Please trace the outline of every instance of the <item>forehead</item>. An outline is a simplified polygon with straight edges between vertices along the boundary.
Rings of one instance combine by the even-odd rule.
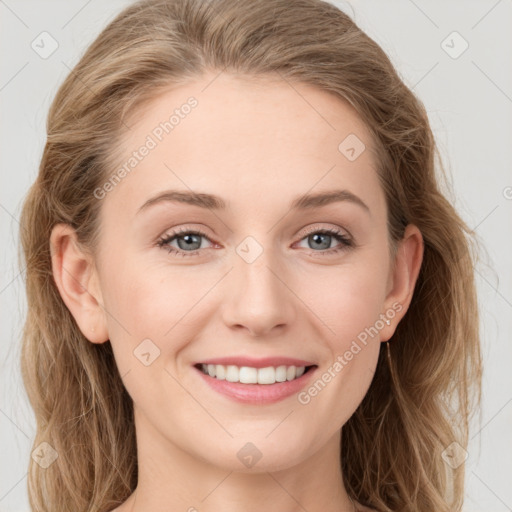
[[[354,109],[339,97],[308,84],[287,81],[280,78],[256,78],[219,73],[210,74],[162,92],[131,114],[129,121],[131,128],[122,139],[117,165],[125,169],[123,179],[108,196],[112,199],[122,196],[135,210],[145,198],[165,188],[212,193],[243,206],[249,200],[289,202],[289,198],[330,188],[347,188],[371,202],[379,201],[380,194],[376,171],[373,142],[366,127]]]

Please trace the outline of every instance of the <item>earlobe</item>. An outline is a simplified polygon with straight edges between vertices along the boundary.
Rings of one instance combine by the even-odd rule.
[[[423,259],[424,245],[421,233],[417,226],[410,224],[406,227],[403,238],[398,246],[395,260],[390,282],[390,289],[386,297],[385,303],[386,311],[390,313],[387,317],[390,319],[390,325],[381,330],[381,341],[385,341],[389,340],[395,331],[398,324],[406,313],[411,302]]]
[[[62,299],[74,318],[85,337],[94,343],[103,343],[109,339],[98,277],[90,255],[83,250],[77,240],[76,233],[72,227],[66,224],[58,224],[53,228],[50,238],[53,277]]]

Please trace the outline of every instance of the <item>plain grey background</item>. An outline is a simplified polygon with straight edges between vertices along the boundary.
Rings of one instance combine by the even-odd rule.
[[[512,2],[508,0],[363,0],[337,4],[387,52],[403,78],[425,104],[448,172],[452,190],[447,195],[470,226],[476,229],[486,247],[485,263],[476,269],[481,315],[481,328],[485,366],[482,410],[472,429],[467,461],[466,512],[512,512],[512,342],[512,108]],[[58,88],[85,49],[106,25],[130,1],[70,0],[0,0],[0,35],[2,47],[0,69],[1,136],[0,141],[0,236],[2,241],[0,283],[0,450],[0,512],[28,512],[27,469],[34,432],[34,419],[26,398],[19,371],[20,336],[25,312],[23,270],[17,264],[18,220],[23,197],[36,176],[45,140],[45,126],[48,107]]]

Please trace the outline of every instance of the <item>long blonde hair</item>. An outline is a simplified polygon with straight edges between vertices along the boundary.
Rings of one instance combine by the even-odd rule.
[[[339,96],[355,108],[375,139],[380,164],[379,175],[387,201],[390,240],[398,243],[408,222],[419,226],[425,242],[424,258],[410,307],[390,341],[391,361],[389,366],[383,342],[374,379],[363,401],[342,429],[343,454],[340,461],[347,493],[357,501],[382,511],[460,511],[464,492],[464,464],[453,469],[443,461],[443,451],[454,442],[467,448],[469,419],[475,406],[480,403],[481,359],[473,265],[475,237],[439,189],[442,166],[424,106],[403,83],[383,50],[346,15],[332,4],[318,0],[145,0],[127,7],[99,35],[61,85],[49,111],[46,142],[37,179],[23,202],[20,236],[26,268],[27,318],[23,333],[21,367],[26,390],[35,413],[37,430],[33,448],[46,441],[59,456],[47,469],[30,459],[28,490],[33,512],[107,512],[124,502],[137,485],[136,445],[132,402],[119,376],[110,343],[92,344],[84,337],[60,296],[52,276],[49,240],[52,227],[61,222],[74,226],[80,242],[92,250],[96,249],[100,203],[93,193],[110,175],[119,139],[128,128],[128,117],[162,90],[214,70],[249,76],[279,76],[285,80],[310,84]]]

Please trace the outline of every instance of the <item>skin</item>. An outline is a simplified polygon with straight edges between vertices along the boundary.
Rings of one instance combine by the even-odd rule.
[[[194,95],[199,104],[102,200],[100,246],[94,257],[77,245],[72,228],[57,224],[51,235],[53,270],[58,291],[90,343],[111,342],[119,372],[134,404],[139,466],[139,486],[117,512],[217,510],[338,512],[355,510],[342,483],[339,461],[340,431],[365,396],[376,367],[380,343],[389,340],[409,305],[423,256],[422,236],[416,226],[408,226],[393,262],[389,248],[384,194],[378,180],[370,135],[354,109],[335,96],[305,84],[289,84],[282,80],[257,80],[213,73],[157,96],[136,115],[121,148],[127,158],[172,111]],[[232,355],[295,357],[315,362],[320,377],[365,329],[373,325],[394,303],[402,308],[307,405],[299,403],[296,395],[270,405],[239,404],[207,387],[191,365],[208,358]],[[163,202],[136,213],[148,199],[167,189],[216,194],[227,202],[227,209],[217,211],[179,203]],[[179,227],[205,232],[197,255],[182,257],[156,245],[159,238]],[[289,203],[301,195],[343,188],[358,196],[370,210],[345,200],[304,211],[290,211]],[[352,132],[367,146],[355,161],[349,161],[337,146]],[[140,362],[132,352],[148,337],[161,353],[148,367]],[[248,235],[262,247],[262,254],[249,264],[235,250]],[[243,466],[236,453],[249,441],[263,454],[254,467]],[[356,244],[348,248],[328,234],[317,246],[311,234],[335,227]],[[176,249],[190,252],[182,238],[169,244]],[[322,255],[334,247],[342,250]]]

